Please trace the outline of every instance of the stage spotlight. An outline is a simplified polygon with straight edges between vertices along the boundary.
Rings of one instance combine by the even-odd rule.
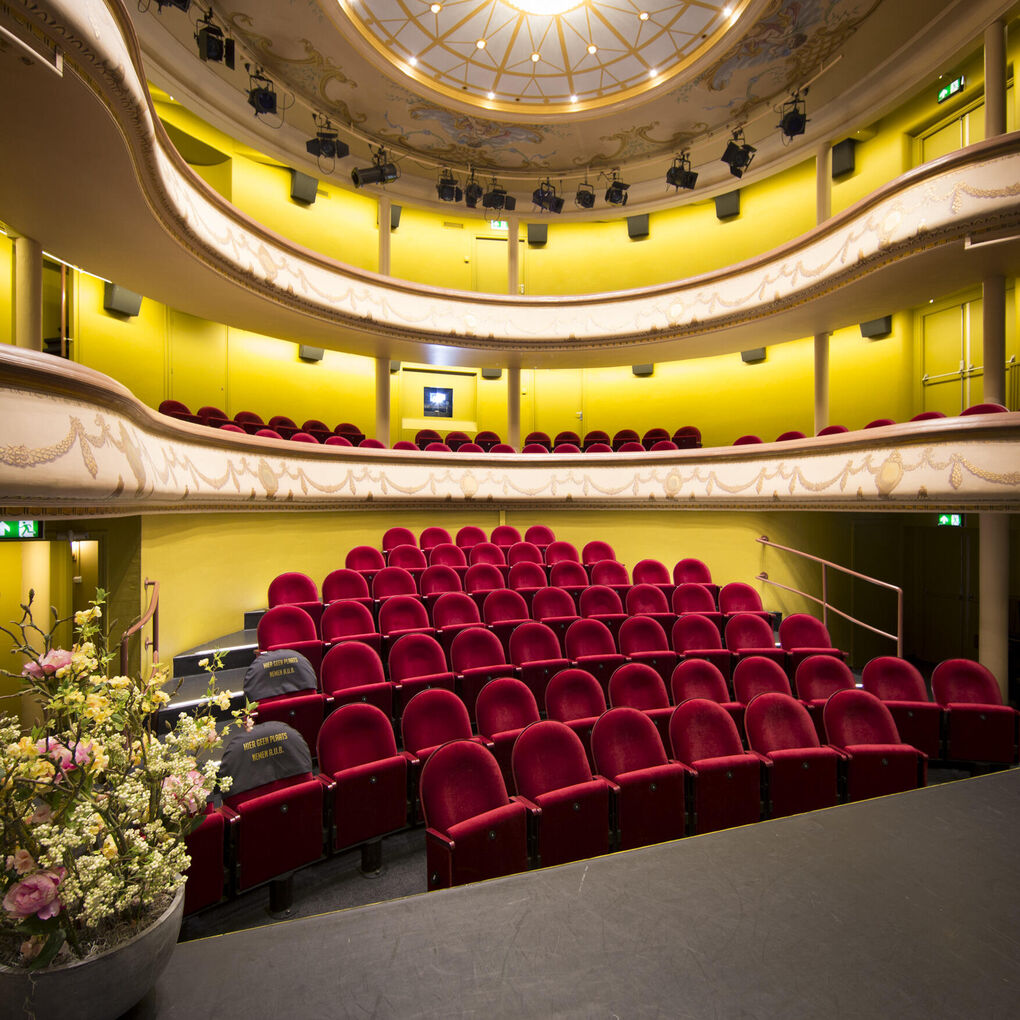
[[[543,211],[547,211],[555,213],[561,213],[564,205],[564,199],[558,195],[548,179],[545,179],[534,191],[532,195],[532,202]]]
[[[503,210],[508,211],[514,211],[516,206],[516,199],[507,193],[505,189],[501,187],[493,180],[490,186],[490,190],[482,196],[482,200],[483,208],[489,209],[497,211]]]
[[[437,182],[436,188],[439,199],[445,202],[460,202],[463,198],[463,192],[456,179],[450,170],[443,169]]]
[[[201,60],[211,62],[224,63],[230,70],[234,69],[235,63],[235,41],[231,38],[225,38],[222,30],[212,23],[212,14],[211,10],[198,23],[200,27],[195,36],[198,47],[198,52]]]
[[[342,159],[349,154],[349,146],[338,139],[338,133],[334,130],[328,118],[323,115],[315,114],[315,122],[318,130],[315,138],[309,139],[306,143],[306,151],[320,162],[320,169],[324,169],[320,161]]]
[[[191,0],[156,0],[158,11],[161,14],[163,7],[168,6],[186,12],[190,9]]]
[[[753,159],[756,149],[745,142],[742,130],[738,129],[733,132],[732,137],[727,146],[721,160],[729,166],[731,175],[737,178],[741,178]]]
[[[678,189],[692,190],[696,185],[698,177],[697,172],[692,171],[688,152],[686,151],[674,156],[672,165],[666,172],[666,184]]]
[[[609,205],[626,206],[629,197],[628,193],[629,185],[620,180],[618,170],[613,169],[610,178],[610,182],[605,193],[605,200]]]
[[[248,102],[254,110],[256,116],[265,115],[274,116],[277,112],[277,96],[273,82],[263,74],[261,68],[257,67],[252,71],[250,65],[246,64],[245,67],[249,74],[249,81]]]
[[[787,102],[781,107],[781,118],[779,126],[785,138],[790,139],[805,133],[807,120],[806,113],[806,105],[800,93],[796,91]]]
[[[595,203],[596,195],[593,186],[586,181],[578,185],[577,191],[575,195],[575,204],[581,208],[586,209],[592,209]]]
[[[483,196],[483,188],[478,183],[472,170],[463,192],[466,206],[473,209],[477,207],[477,203]]]
[[[380,147],[373,154],[373,166],[366,168],[357,168],[352,171],[351,177],[352,181],[357,189],[369,184],[386,184],[395,181],[399,176],[399,170],[395,164],[387,160],[384,148]]]

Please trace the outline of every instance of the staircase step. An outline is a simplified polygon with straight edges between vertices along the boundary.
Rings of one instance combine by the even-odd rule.
[[[245,629],[212,640],[201,646],[187,650],[175,656],[173,660],[173,677],[183,677],[201,674],[204,668],[200,663],[204,659],[209,659],[211,665],[215,653],[219,652],[221,656],[221,670],[225,670],[249,666],[257,654],[257,637],[254,629]]]

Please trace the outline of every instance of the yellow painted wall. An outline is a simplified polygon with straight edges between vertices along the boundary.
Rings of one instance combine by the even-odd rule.
[[[404,205],[399,227],[390,236],[391,275],[397,278],[449,289],[471,290],[473,286],[472,259],[475,236],[491,236],[487,221],[483,217],[466,215],[454,207],[441,214]]]
[[[13,343],[13,301],[14,279],[14,263],[13,240],[3,233],[0,237],[0,341],[7,343]]]

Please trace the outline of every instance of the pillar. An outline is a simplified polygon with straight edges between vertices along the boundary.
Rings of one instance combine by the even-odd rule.
[[[1006,298],[1005,277],[993,276],[985,279],[982,284],[983,331],[983,401],[1006,405],[1006,400],[1006,346],[1005,342]]]
[[[378,201],[378,272],[382,275],[390,275],[391,260],[390,256],[391,214],[391,203],[388,196],[381,196]]]
[[[1005,23],[1001,20],[996,20],[985,29],[984,40],[985,112],[985,137],[990,138],[1006,133],[1006,32]]]
[[[510,215],[508,221],[508,294],[518,294],[520,289],[519,254],[520,247],[519,230],[519,221],[517,215]]]
[[[381,441],[388,447],[390,443],[390,430],[391,426],[390,409],[390,358],[386,357],[376,357],[375,372],[375,438]]]
[[[14,239],[15,259],[15,287],[14,300],[15,308],[14,339],[17,346],[37,351],[42,351],[42,250],[39,242],[25,236],[18,236]]]
[[[1007,697],[1008,673],[1008,607],[1010,554],[1009,545],[1009,514],[987,512],[979,514],[979,660],[998,679],[1005,703]]]
[[[830,336],[828,332],[815,334],[814,339],[814,430],[815,434],[829,424],[829,346]]]
[[[506,442],[519,450],[521,445],[520,409],[521,387],[520,366],[508,366],[507,371],[507,412],[508,418]]]
[[[832,171],[832,149],[830,143],[826,143],[819,148],[816,157],[816,223],[821,224],[831,217]]]

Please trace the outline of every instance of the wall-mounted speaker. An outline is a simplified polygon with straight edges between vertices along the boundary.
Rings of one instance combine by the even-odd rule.
[[[746,350],[741,352],[742,361],[747,364],[756,364],[766,360],[766,347],[757,348]]]
[[[715,198],[716,214],[718,219],[722,220],[731,218],[740,214],[740,189],[734,191],[716,196]]]
[[[120,285],[107,282],[104,286],[104,297],[103,308],[108,312],[134,317],[139,314],[142,296]]]
[[[310,205],[314,203],[316,198],[318,182],[316,178],[292,169],[291,174],[292,178],[290,195],[293,200],[305,205]]]
[[[317,362],[322,360],[324,355],[324,349],[303,344],[299,346],[299,359],[310,362]]]
[[[500,379],[502,375],[502,369],[497,367],[495,368],[487,368],[483,367],[481,370],[481,378],[492,380]]]
[[[855,159],[856,139],[848,138],[838,143],[832,147],[832,160],[831,175],[834,180],[840,177],[853,173],[855,169]]]
[[[537,246],[545,245],[548,240],[548,225],[545,223],[527,223],[527,235],[528,245]]]
[[[860,330],[862,338],[873,339],[888,337],[892,331],[892,324],[891,315],[860,323]]]
[[[641,239],[649,236],[650,231],[648,214],[640,214],[627,217],[628,235],[630,239]]]
[[[401,362],[397,361],[391,360],[389,364],[389,370],[391,374],[399,373],[401,366]]]
[[[394,204],[390,208],[390,226],[391,230],[395,230],[399,227],[402,209],[402,205]]]
[[[648,377],[654,375],[654,363],[649,363],[647,364],[638,364],[632,366],[632,372],[635,377]]]

